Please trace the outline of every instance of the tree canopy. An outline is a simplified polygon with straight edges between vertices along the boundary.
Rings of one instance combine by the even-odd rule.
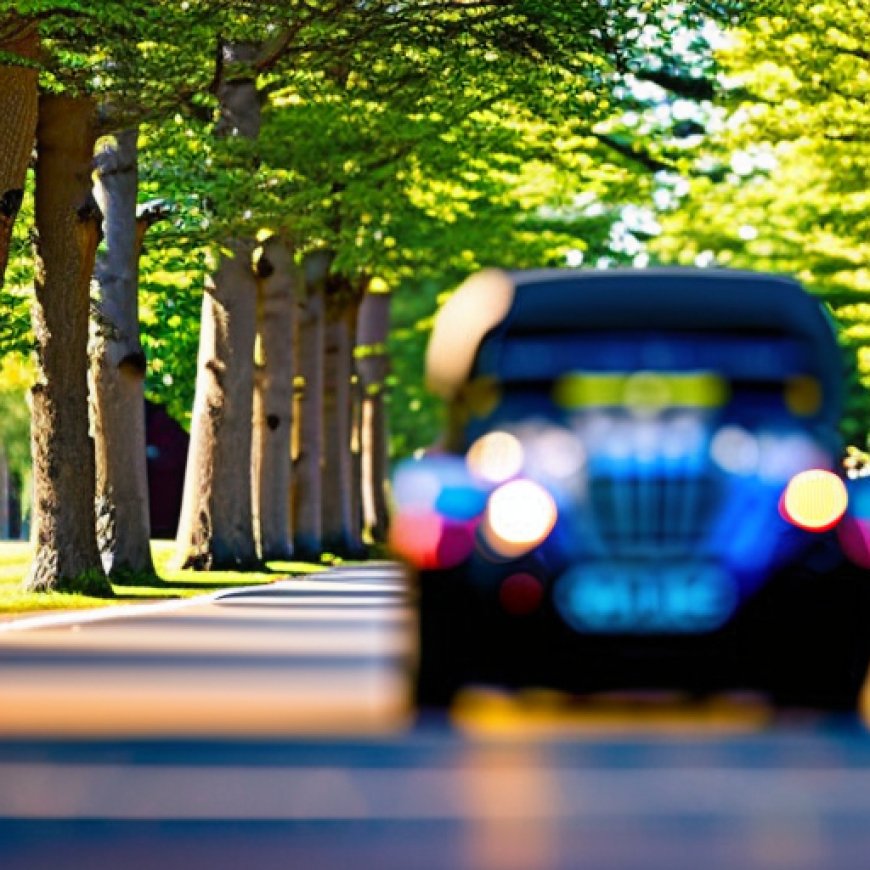
[[[853,344],[866,339],[867,291],[867,12],[859,2],[831,0],[815,4],[726,0],[428,0],[413,2],[322,0],[102,2],[27,0],[0,4],[0,64],[37,64],[41,89],[91,95],[98,106],[102,134],[139,126],[141,203],[159,200],[169,215],[149,232],[141,265],[143,340],[149,360],[147,390],[183,421],[190,412],[200,298],[210,259],[227,233],[287,236],[298,255],[329,246],[344,272],[377,277],[394,292],[393,370],[395,451],[409,452],[433,437],[438,423],[419,381],[422,349],[437,299],[482,265],[523,266],[665,261],[722,263],[793,272],[833,303]],[[27,352],[28,334],[30,204],[25,197],[1,298],[0,353]],[[221,79],[252,80],[264,105],[257,139],[233,135],[220,113],[216,89]],[[33,59],[15,54],[15,38],[29,28],[39,31],[41,50]],[[858,391],[847,433],[854,441],[865,431]],[[864,379],[870,376],[870,355],[858,349]]]
[[[865,4],[848,0],[827,0],[809,5],[784,4],[780,15],[767,15],[729,33],[716,57],[721,67],[715,83],[717,101],[706,109],[707,137],[699,137],[684,162],[686,184],[678,201],[669,201],[661,214],[662,232],[652,247],[665,260],[771,270],[795,275],[827,302],[840,324],[843,341],[854,354],[857,366],[844,433],[852,442],[865,448],[870,412],[865,390],[870,383],[870,148],[870,51],[870,13]]]

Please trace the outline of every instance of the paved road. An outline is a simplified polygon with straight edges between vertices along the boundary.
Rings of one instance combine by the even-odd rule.
[[[118,610],[41,617],[0,626],[0,735],[214,735],[358,732],[399,728],[407,707],[406,670],[410,648],[409,621],[401,572],[394,564],[382,564],[295,579],[171,604],[129,606]]]
[[[408,711],[405,675],[410,648],[401,577],[392,566],[377,566],[229,594],[170,610],[139,610],[133,618],[43,622],[42,627],[0,631],[0,868],[7,870],[137,868],[476,868],[856,868],[870,868],[870,738],[862,722],[774,721],[763,707],[747,699],[693,707],[639,700],[580,707],[543,694],[514,700],[479,693],[465,699],[451,722],[414,722]]]

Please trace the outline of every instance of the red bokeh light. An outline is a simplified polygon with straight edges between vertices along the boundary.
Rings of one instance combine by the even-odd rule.
[[[506,577],[499,589],[499,601],[503,609],[510,614],[520,616],[531,614],[538,609],[543,599],[544,588],[542,582],[532,574],[525,572],[519,572]]]

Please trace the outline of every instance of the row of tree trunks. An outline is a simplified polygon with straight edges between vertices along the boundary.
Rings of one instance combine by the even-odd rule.
[[[293,386],[295,375],[295,345],[297,298],[301,281],[290,251],[279,237],[272,237],[264,243],[257,263],[258,291],[257,344],[253,423],[254,447],[252,483],[254,494],[255,528],[263,560],[289,559],[293,553],[291,537],[292,519],[290,512],[291,476],[291,430],[293,418]]]
[[[4,63],[0,68],[0,141],[4,142],[0,154],[0,287],[2,287],[8,259],[13,225],[23,199],[26,171],[31,158],[37,121],[38,103],[37,81],[38,73],[36,66],[15,66]],[[35,24],[26,23],[13,14],[3,21],[0,27],[0,51],[20,56],[25,63],[36,59],[39,49],[38,31]]]
[[[144,396],[145,358],[139,335],[138,292],[138,265],[146,218],[137,220],[137,130],[127,130],[118,135],[114,144],[106,146],[96,157],[96,195],[103,214],[106,249],[96,262],[95,273],[99,288],[99,301],[91,329],[92,425],[96,450],[96,508],[97,538],[106,571],[112,579],[141,580],[154,574],[150,545],[148,489],[145,449],[145,413]]]
[[[294,266],[292,253],[278,236],[265,241],[254,264],[243,242],[234,243],[235,257],[224,257],[204,302],[190,450],[178,542],[181,564],[205,570],[221,567],[245,568],[273,559],[319,559],[324,551],[343,556],[363,556],[361,470],[367,469],[368,542],[382,541],[386,532],[386,447],[383,383],[386,376],[385,343],[389,320],[388,294],[372,294],[361,331],[368,349],[357,364],[364,371],[365,402],[353,375],[360,296],[348,279],[330,272],[334,254],[324,250],[308,254],[300,271]],[[250,456],[249,481],[241,472]]]
[[[89,309],[89,289],[100,232],[99,212],[91,193],[91,171],[95,137],[95,109],[90,99],[43,95],[39,107],[35,193],[35,294],[33,313],[38,379],[32,390],[32,447],[34,486],[34,560],[24,586],[33,590],[80,588],[88,577],[91,590],[111,595],[111,588],[103,573],[94,525],[94,452],[88,424],[87,353]]]
[[[179,564],[200,569],[253,567],[266,559],[319,558],[325,548],[341,555],[362,555],[358,467],[351,449],[353,416],[359,431],[361,416],[351,391],[358,294],[342,276],[333,273],[334,251],[311,252],[304,263],[304,293],[287,247],[276,237],[263,244],[256,266],[251,262],[252,241],[228,242],[232,254],[223,257],[204,297],[196,391],[176,559]],[[255,72],[264,60],[264,46],[220,42],[215,82],[221,112],[215,135],[257,140],[260,128],[260,104]]]
[[[105,217],[106,250],[94,267],[103,219],[90,190],[96,114],[90,100],[45,96],[37,106],[35,72],[25,67],[0,67],[0,135],[11,118],[17,157],[0,169],[0,266],[5,267],[12,224],[18,209],[36,124],[36,290],[33,315],[39,378],[32,392],[35,558],[25,585],[32,590],[77,589],[112,594],[103,569],[116,579],[153,574],[149,540],[143,390],[145,363],[138,328],[138,261],[147,220],[137,219],[136,131],[122,133],[96,158],[97,190]],[[362,404],[352,377],[359,295],[346,278],[331,273],[332,252],[315,253],[306,261],[305,298],[300,302],[300,280],[288,248],[276,237],[264,244],[255,270],[253,240],[228,240],[204,296],[193,428],[178,541],[179,562],[190,567],[249,569],[293,553],[292,536],[298,557],[318,558],[325,547],[341,555],[362,555],[359,482],[362,468],[374,475],[377,461],[366,453],[377,443],[371,427],[383,419]],[[238,71],[254,55],[252,46],[222,46],[223,58],[232,73],[217,83],[222,112],[219,133],[256,138],[259,128],[259,100],[253,80]],[[88,426],[88,325],[90,276],[95,276],[101,294],[91,328],[91,432]],[[372,537],[378,537],[376,494],[367,496]],[[23,57],[36,48],[35,29],[20,33]],[[304,391],[294,399],[295,352]],[[254,373],[255,337],[259,337],[257,379]],[[291,432],[297,473],[291,475]],[[295,510],[289,513],[292,480]]]

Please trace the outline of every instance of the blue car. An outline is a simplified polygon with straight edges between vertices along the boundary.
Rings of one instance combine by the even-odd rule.
[[[702,695],[732,689],[761,690],[777,704],[854,711],[870,658],[870,602],[868,496],[842,474],[838,424],[842,410],[844,366],[834,329],[821,305],[794,281],[780,276],[723,270],[665,269],[657,270],[483,272],[471,278],[441,307],[427,354],[427,383],[445,402],[447,422],[442,444],[396,470],[391,545],[414,569],[418,596],[419,658],[415,683],[419,705],[443,708],[465,684],[552,687],[574,692],[666,688]]]

